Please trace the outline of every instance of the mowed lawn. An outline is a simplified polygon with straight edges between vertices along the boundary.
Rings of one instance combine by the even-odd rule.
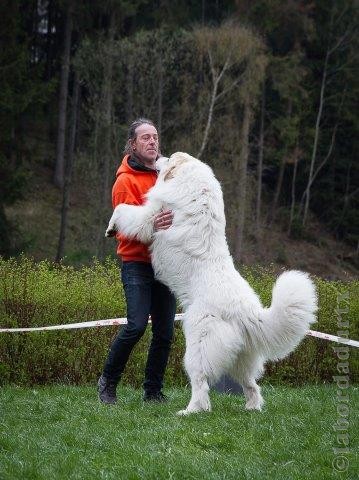
[[[333,470],[334,447],[338,446],[334,425],[338,418],[337,388],[333,386],[314,386],[298,388],[264,386],[263,392],[266,403],[262,412],[247,412],[244,408],[244,398],[240,396],[212,393],[213,413],[203,413],[186,417],[177,417],[175,412],[186,405],[190,394],[189,388],[166,390],[170,401],[166,404],[143,404],[141,391],[128,388],[119,388],[119,402],[115,407],[98,403],[95,387],[50,386],[29,389],[12,387],[0,387],[0,479],[117,479],[237,479],[351,479],[358,478],[357,452],[359,432],[357,418],[359,388],[349,388],[350,426],[349,432],[351,453],[347,455],[349,463],[349,471],[340,473]]]

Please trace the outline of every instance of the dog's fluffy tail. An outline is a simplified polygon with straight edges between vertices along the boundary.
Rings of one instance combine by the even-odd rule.
[[[311,324],[316,321],[315,314],[317,310],[317,296],[314,284],[307,273],[292,270],[281,274],[274,286],[272,294],[272,303],[270,308],[266,308],[261,311],[257,325],[249,329],[249,341],[252,343],[251,348],[256,348],[261,350],[266,360],[275,360],[283,358],[289,354],[299,343],[306,334]]]

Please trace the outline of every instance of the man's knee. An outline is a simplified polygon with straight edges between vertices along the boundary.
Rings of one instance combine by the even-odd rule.
[[[125,337],[131,339],[135,340],[139,340],[144,334],[146,330],[146,325],[127,324],[125,328],[123,333]]]
[[[154,330],[153,333],[153,337],[158,345],[165,347],[171,345],[173,338],[173,329],[169,329],[165,331],[158,331]]]

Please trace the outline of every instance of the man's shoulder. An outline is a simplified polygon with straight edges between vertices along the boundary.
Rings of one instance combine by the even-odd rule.
[[[117,177],[115,181],[115,185],[127,185],[155,183],[157,176],[155,173],[143,171],[128,171],[124,172],[121,172]]]
[[[117,175],[115,182],[116,183],[120,184],[121,183],[127,183],[133,181],[134,177],[134,174],[131,172],[121,172],[121,173]]]
[[[151,175],[151,173],[143,172],[138,172],[134,173],[130,172],[123,172],[119,175],[118,175],[113,186],[113,195],[122,192],[132,192],[136,197],[140,198],[155,184],[156,180],[156,176]]]

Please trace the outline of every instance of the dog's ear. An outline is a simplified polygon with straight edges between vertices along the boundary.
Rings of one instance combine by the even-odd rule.
[[[164,177],[164,181],[167,181],[175,177],[176,173],[181,166],[189,161],[189,159],[185,157],[182,156],[175,160],[175,164],[171,166],[165,174]]]
[[[173,178],[174,178],[174,174],[176,169],[176,165],[175,165],[168,169],[168,170],[164,176],[164,181],[167,181]]]

